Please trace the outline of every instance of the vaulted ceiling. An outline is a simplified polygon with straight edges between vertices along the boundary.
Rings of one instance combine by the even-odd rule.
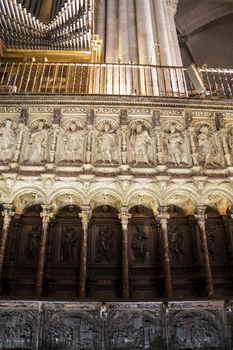
[[[193,62],[200,66],[206,64],[210,67],[216,67],[233,68],[233,0],[179,0],[179,3],[176,18],[176,23],[180,41],[180,43],[184,65],[187,66]]]

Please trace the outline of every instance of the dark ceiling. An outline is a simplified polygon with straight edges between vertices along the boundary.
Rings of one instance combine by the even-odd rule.
[[[44,5],[49,0],[18,0],[18,2],[19,2],[25,7],[34,15],[39,18],[42,6],[42,4]],[[66,1],[67,0],[52,0],[52,6],[51,11],[50,20],[54,18]]]
[[[184,65],[187,66],[193,63],[199,66],[206,64],[210,67],[216,67],[233,68],[233,0],[179,0],[179,3],[176,18],[177,30],[178,30],[182,54]]]

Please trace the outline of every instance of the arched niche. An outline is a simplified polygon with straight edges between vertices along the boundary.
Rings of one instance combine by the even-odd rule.
[[[76,297],[78,293],[78,288],[80,260],[81,247],[82,231],[82,227],[81,220],[79,216],[81,209],[76,205],[70,204],[61,207],[51,221],[49,231],[48,245],[46,258],[44,291],[46,296],[56,297],[60,298],[65,297]]]
[[[231,219],[226,216],[221,216],[218,210],[215,206],[206,206],[206,212],[207,218],[205,223],[207,243],[212,276],[215,296],[227,296],[232,295],[233,290],[232,287],[232,272],[233,250],[233,240]]]
[[[3,280],[5,283],[5,289],[3,293],[18,297],[33,296],[35,293],[36,276],[37,272],[39,258],[42,228],[42,220],[40,215],[42,208],[38,203],[25,208],[21,216],[15,215],[12,219],[9,232],[6,251],[5,262],[3,273]]]
[[[169,253],[171,268],[172,288],[174,297],[185,297],[196,296],[203,293],[197,289],[200,274],[198,248],[196,226],[197,224],[194,216],[188,216],[184,208],[177,205],[170,205],[169,208],[168,233]]]
[[[118,211],[110,205],[104,205],[97,207],[93,210],[91,219],[89,224],[88,241],[88,261],[87,284],[87,293],[88,297],[97,298],[108,298],[106,299],[121,297],[121,279],[122,277],[121,250],[122,232],[121,223],[118,217]]]
[[[129,238],[129,256],[130,278],[130,293],[133,298],[146,298],[162,296],[161,279],[161,268],[160,243],[157,225],[152,210],[144,205],[135,205],[130,210],[131,218],[129,222],[128,230]]]

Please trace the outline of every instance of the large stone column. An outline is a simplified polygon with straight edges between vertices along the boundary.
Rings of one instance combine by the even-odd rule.
[[[205,213],[206,207],[202,205],[201,205],[197,207],[197,213],[195,216],[197,220],[199,227],[200,231],[201,247],[203,257],[206,282],[207,293],[208,297],[213,297],[214,295],[213,285],[212,276],[210,265],[210,261],[209,256],[207,239],[205,225],[205,221],[207,217]]]
[[[44,205],[42,206],[43,210],[41,214],[42,222],[42,232],[40,248],[40,252],[38,266],[36,284],[36,295],[41,297],[43,290],[44,270],[46,257],[46,253],[48,240],[48,231],[50,219],[53,217],[53,213],[51,211],[51,206],[49,205]]]
[[[175,15],[177,11],[177,8],[179,0],[166,0],[167,4],[167,10],[168,16],[167,15],[168,29],[169,30],[172,44],[172,52],[174,55],[173,57],[172,55],[173,65],[182,66],[182,61],[180,48],[178,38],[175,21]]]
[[[162,231],[163,251],[163,262],[164,266],[165,282],[165,291],[166,297],[171,297],[172,295],[172,289],[171,274],[170,257],[169,252],[168,231],[168,220],[170,216],[168,213],[169,206],[160,206],[159,209],[159,214],[156,218],[160,223]]]
[[[79,291],[79,295],[82,299],[86,297],[86,284],[87,264],[87,253],[88,233],[88,227],[89,221],[91,217],[91,212],[89,207],[85,207],[79,215],[82,221],[83,234],[82,239],[81,253],[80,262],[80,278]]]
[[[129,220],[132,216],[129,212],[127,207],[122,207],[119,216],[118,216],[121,221],[122,227],[122,275],[123,283],[122,294],[123,298],[129,298],[129,245],[128,226]]]
[[[3,217],[3,225],[2,234],[0,242],[0,278],[2,277],[2,273],[5,257],[5,253],[7,240],[10,226],[11,219],[14,215],[15,214],[14,209],[14,205],[12,204],[4,204],[3,206],[3,210],[4,209],[2,213]]]

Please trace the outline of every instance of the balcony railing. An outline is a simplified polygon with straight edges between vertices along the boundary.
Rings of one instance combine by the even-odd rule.
[[[149,65],[121,64],[111,64],[45,63],[0,63],[0,93],[4,93],[9,92],[22,94],[88,94],[111,95],[125,95],[175,97],[185,97],[233,99],[233,71],[224,69],[200,69],[196,70],[200,87],[198,89],[196,82],[184,67],[153,66]]]

